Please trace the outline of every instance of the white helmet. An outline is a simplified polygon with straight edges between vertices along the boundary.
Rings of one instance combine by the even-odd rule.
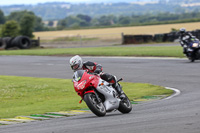
[[[187,31],[186,30],[185,28],[181,28],[180,31],[181,34],[183,34]]]
[[[70,59],[70,65],[73,71],[74,69],[74,71],[82,69],[83,63],[82,58],[78,55],[75,56]]]

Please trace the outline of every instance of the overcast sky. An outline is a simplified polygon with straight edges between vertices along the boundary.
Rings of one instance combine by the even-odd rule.
[[[59,2],[68,2],[72,3],[77,2],[94,2],[97,0],[0,0],[0,7],[2,5],[6,5],[21,4],[35,4],[39,3],[52,2],[56,2],[54,1]]]
[[[139,1],[159,1],[157,0],[0,0],[0,6],[7,5],[26,4],[26,5],[29,4],[35,4],[49,2],[63,2],[78,3],[86,3],[84,2],[89,3],[99,3],[104,2],[104,3],[108,2],[106,3],[113,2],[131,2],[136,1],[134,2]]]

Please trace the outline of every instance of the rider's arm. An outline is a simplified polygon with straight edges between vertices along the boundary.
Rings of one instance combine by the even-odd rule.
[[[188,35],[191,37],[195,37],[189,32],[187,32],[187,36]]]
[[[103,69],[101,65],[94,62],[86,61],[88,62],[83,63],[83,69],[85,70],[89,70],[90,73],[95,73],[100,74],[98,73],[102,72]]]
[[[96,64],[96,70],[93,70],[95,71],[93,72],[98,74],[102,72],[103,68],[101,64]]]
[[[187,35],[188,39],[196,39],[195,35],[194,37],[190,32],[187,32],[186,37]]]
[[[183,48],[184,44],[184,43],[181,36],[179,38],[179,42]]]

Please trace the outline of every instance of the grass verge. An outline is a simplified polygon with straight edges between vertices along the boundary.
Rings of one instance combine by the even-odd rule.
[[[9,118],[21,115],[41,114],[43,113],[59,111],[65,111],[75,109],[79,109],[86,108],[86,103],[79,104],[80,97],[75,93],[72,83],[71,79],[65,79],[43,78],[24,77],[10,76],[0,76],[0,83],[1,81],[0,88],[0,118]],[[135,100],[144,99],[147,95],[148,97],[160,95],[164,95],[168,96],[172,94],[173,91],[165,89],[162,87],[148,84],[122,82],[123,89],[128,96],[131,100]]]
[[[179,46],[145,46],[141,47],[99,47],[79,48],[62,48],[56,49],[40,49],[20,50],[14,50],[0,51],[0,55],[36,55],[41,56],[58,55],[77,55],[75,54],[90,56],[103,56],[101,55],[108,56],[148,56],[167,57],[184,57],[184,55],[182,53],[182,48]]]

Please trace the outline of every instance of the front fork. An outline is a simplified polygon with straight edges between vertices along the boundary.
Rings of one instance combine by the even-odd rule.
[[[96,91],[93,91],[96,93],[94,93],[97,99],[97,102],[98,104],[102,102],[98,95]]]

